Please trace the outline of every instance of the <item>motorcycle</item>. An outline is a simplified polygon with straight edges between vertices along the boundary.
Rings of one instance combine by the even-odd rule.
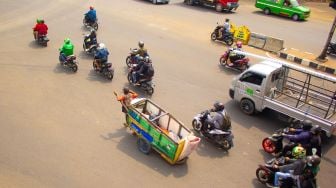
[[[336,43],[334,43],[330,42],[327,49],[327,54],[330,55],[336,56]]]
[[[236,62],[231,62],[230,57],[230,55],[234,49],[233,48],[229,48],[220,58],[219,60],[220,64],[221,65],[225,67],[234,69],[242,72],[246,70],[249,66],[248,61],[249,63],[249,58],[245,57],[240,58],[236,60],[234,61]]]
[[[88,54],[93,55],[96,53],[98,47],[98,43],[96,41],[95,44],[89,44],[92,42],[89,36],[89,35],[90,34],[84,36],[83,46],[83,50]]]
[[[192,123],[193,128],[197,133],[202,135],[224,150],[227,151],[232,147],[233,147],[233,139],[234,137],[231,130],[225,131],[217,129],[210,129],[209,125],[205,124],[205,122],[210,112],[211,111],[207,110],[196,115],[193,120]],[[224,117],[224,122],[227,127],[228,127],[232,124],[231,123],[229,115],[225,112]]]
[[[132,75],[134,71],[132,66],[130,69],[129,67],[129,71],[127,76],[128,82],[134,86],[138,86],[147,92],[147,94],[152,95],[154,92],[154,85],[152,81],[152,77],[148,78],[140,78],[140,81],[139,79],[138,84],[133,83]]]
[[[102,69],[98,69],[97,65],[93,62],[93,67],[94,71],[98,72],[107,78],[107,79],[112,80],[114,75],[114,69],[112,67],[112,63],[102,63],[101,68]]]
[[[220,33],[223,28],[223,26],[218,24],[217,22],[217,25],[213,32],[211,34],[211,40],[213,41],[217,41],[215,40],[221,41],[226,43],[226,45],[230,46],[232,45],[234,40],[233,37],[232,33],[228,33],[223,35],[225,36],[221,36],[221,33]]]
[[[86,17],[84,17],[83,21],[83,25],[86,27],[90,29],[91,28],[92,28],[97,31],[98,29],[98,20],[97,18],[95,22],[87,22]]]
[[[129,57],[128,55],[126,59],[126,64],[128,68],[130,68],[137,64],[138,63],[137,60],[136,56],[137,54],[138,49],[137,48],[133,49],[130,49]]]
[[[76,56],[75,55],[71,55],[67,57],[65,61],[66,62],[64,62],[60,60],[60,64],[64,67],[66,68],[70,68],[73,72],[77,72],[78,68],[78,67],[77,63],[78,64],[76,60]]]
[[[48,42],[49,42],[49,38],[48,40],[47,35],[39,35],[37,39],[36,40],[37,43],[41,45],[46,47]]]

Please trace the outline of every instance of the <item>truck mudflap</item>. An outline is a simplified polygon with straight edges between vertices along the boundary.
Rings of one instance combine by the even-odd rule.
[[[281,113],[293,118],[302,120],[304,119],[308,119],[312,121],[314,125],[315,124],[319,125],[326,133],[328,137],[335,133],[336,129],[336,122],[333,122],[315,115],[306,112],[297,108],[295,108],[279,101],[274,100],[270,98],[266,97],[264,101],[263,108],[268,108],[280,113]]]

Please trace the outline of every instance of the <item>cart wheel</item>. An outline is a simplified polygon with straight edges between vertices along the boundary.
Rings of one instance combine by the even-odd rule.
[[[262,146],[265,152],[270,153],[274,153],[276,149],[276,147],[274,143],[269,138],[265,138],[262,142]]]
[[[186,163],[186,162],[188,159],[188,157],[186,157],[176,162],[176,164],[182,164]]]
[[[141,152],[145,154],[149,154],[151,150],[151,144],[146,140],[140,137],[139,137],[137,142],[138,148]]]

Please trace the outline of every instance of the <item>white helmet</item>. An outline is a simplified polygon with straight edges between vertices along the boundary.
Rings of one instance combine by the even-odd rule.
[[[104,49],[105,48],[105,44],[104,43],[100,43],[99,45],[99,49]]]

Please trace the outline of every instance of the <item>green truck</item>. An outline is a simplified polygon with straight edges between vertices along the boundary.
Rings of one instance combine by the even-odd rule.
[[[256,0],[255,6],[263,10],[265,14],[274,14],[284,16],[291,18],[295,21],[302,20],[304,20],[308,18],[310,14],[310,9],[306,7],[300,5],[297,1],[298,0]]]

